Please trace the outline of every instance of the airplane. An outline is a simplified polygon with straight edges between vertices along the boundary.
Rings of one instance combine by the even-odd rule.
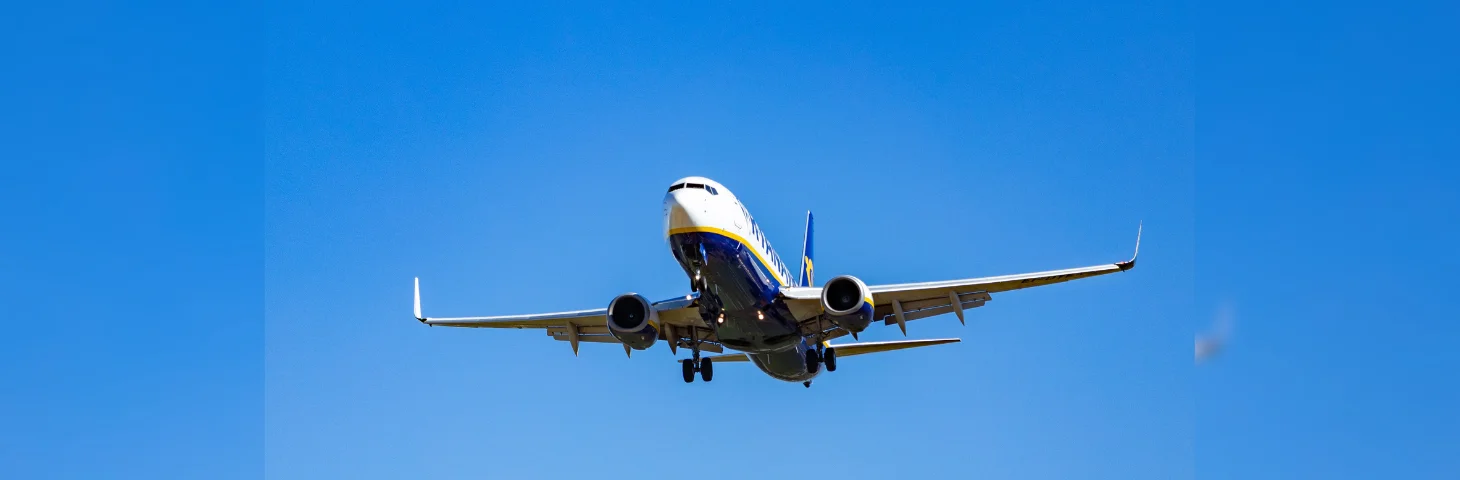
[[[581,342],[621,344],[627,356],[665,340],[673,356],[679,348],[690,348],[691,358],[680,361],[683,382],[693,383],[697,372],[704,383],[712,381],[715,362],[750,362],[773,379],[802,383],[806,388],[823,371],[836,371],[837,358],[958,342],[957,338],[830,344],[831,340],[850,335],[855,339],[874,322],[898,326],[905,338],[908,322],[953,312],[965,326],[965,311],[985,305],[997,293],[1131,270],[1139,253],[1140,229],[1132,259],[1116,263],[1033,273],[955,280],[870,286],[858,277],[843,274],[818,287],[814,284],[813,215],[808,210],[800,269],[794,274],[774,249],[748,209],[727,187],[705,177],[687,177],[670,184],[663,201],[664,229],[669,249],[689,280],[689,295],[653,302],[638,293],[625,293],[612,298],[605,308],[538,314],[479,317],[434,318],[422,315],[419,276],[415,281],[414,317],[427,326],[541,329],[555,340],[568,342],[576,356]],[[701,351],[723,354],[702,358]],[[740,352],[724,354],[726,349]]]

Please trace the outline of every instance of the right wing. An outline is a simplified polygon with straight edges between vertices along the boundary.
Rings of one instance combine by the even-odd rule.
[[[1135,253],[1130,260],[1109,264],[1067,269],[1021,274],[955,280],[868,286],[874,307],[874,320],[884,320],[886,324],[898,324],[906,335],[905,325],[906,321],[949,313],[956,313],[962,322],[965,308],[977,308],[993,298],[989,294],[1052,284],[1134,269],[1139,250],[1141,229],[1138,228]],[[795,287],[781,290],[789,306],[803,322],[816,321],[820,313],[821,287]]]

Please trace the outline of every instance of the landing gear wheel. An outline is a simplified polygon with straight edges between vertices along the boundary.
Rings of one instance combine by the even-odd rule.
[[[833,372],[837,370],[836,361],[835,348],[829,347],[825,349],[823,362],[828,372]]]
[[[708,358],[700,360],[700,371],[701,379],[705,382],[710,382],[713,377],[713,364],[712,359]]]
[[[804,382],[803,383],[804,387],[808,388],[811,386],[811,382],[810,381],[806,381]]]
[[[682,372],[684,383],[693,383],[695,376],[695,369],[691,360],[687,359],[682,361]]]
[[[806,356],[806,362],[807,372],[813,374],[818,372],[820,364],[820,355],[814,350],[808,350]]]

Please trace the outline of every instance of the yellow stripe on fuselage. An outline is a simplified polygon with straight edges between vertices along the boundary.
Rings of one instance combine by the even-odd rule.
[[[723,236],[738,242],[747,247],[766,268],[781,286],[787,286],[788,284],[780,275],[773,265],[764,258],[753,244],[736,234],[719,228],[700,226],[690,227],[673,228],[669,230],[668,235],[672,235],[686,233],[711,233]]]

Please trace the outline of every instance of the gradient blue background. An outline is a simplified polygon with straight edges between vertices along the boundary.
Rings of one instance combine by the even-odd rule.
[[[1096,7],[1028,3],[1013,7],[884,8],[853,5],[601,8],[559,4],[541,8],[280,4],[257,8],[75,3],[19,6],[0,23],[7,55],[0,87],[0,202],[11,230],[0,236],[0,301],[9,315],[0,352],[0,477],[20,478],[482,478],[664,475],[675,472],[727,479],[743,468],[770,468],[771,476],[1055,478],[1454,478],[1460,474],[1454,313],[1456,166],[1454,5],[1127,4]],[[964,336],[964,344],[851,359],[808,390],[726,364],[713,383],[684,385],[664,348],[626,358],[613,346],[585,345],[581,357],[536,332],[427,329],[408,318],[410,277],[422,276],[428,314],[497,314],[597,307],[627,289],[667,298],[685,287],[662,241],[659,201],[669,181],[693,173],[720,179],[742,196],[781,251],[796,251],[806,208],[818,212],[818,277],[850,272],[878,284],[1106,263],[1128,256],[1136,220],[1147,222],[1141,266],[1130,273],[1001,295],[959,327],[952,317],[913,322],[912,337]],[[1227,356],[1192,370],[1186,342],[1224,306],[1236,311],[1236,335]],[[868,339],[899,338],[885,327]]]
[[[1195,373],[1197,471],[1205,478],[1460,478],[1460,348],[1460,323],[1455,311],[1460,238],[1460,167],[1456,167],[1460,76],[1460,44],[1452,33],[1460,5],[1400,2],[1380,4],[1342,3],[1321,8],[1303,2],[1277,2],[1253,10],[1208,11],[1199,35],[1197,162],[1197,304],[1231,308],[1236,319],[1230,354]]]
[[[0,17],[0,166],[0,313],[0,479],[99,478],[258,478],[262,471],[263,222],[262,33],[260,12],[239,6],[120,4],[64,1],[7,5]]]
[[[733,478],[755,473],[864,478],[903,476],[1174,478],[1193,471],[1190,335],[1194,321],[1193,35],[1189,8],[1148,6],[889,9],[861,6],[706,8],[661,4],[639,8],[559,7],[439,11],[363,6],[342,19],[333,8],[282,14],[270,28],[266,168],[266,472],[294,478],[657,476],[689,471],[702,478]],[[962,328],[953,316],[910,324],[912,338],[966,337],[960,345],[850,359],[808,388],[768,378],[748,365],[723,365],[713,383],[686,385],[665,345],[627,358],[615,345],[584,345],[579,357],[541,332],[425,328],[410,318],[411,278],[421,276],[426,315],[488,315],[596,308],[627,290],[662,299],[685,294],[686,281],[663,240],[662,196],[673,179],[706,175],[736,191],[782,253],[798,251],[807,208],[818,214],[817,272],[822,281],[846,272],[875,283],[939,280],[1093,265],[1130,258],[1139,221],[1146,221],[1145,255],[1137,272],[996,296]],[[902,338],[895,328],[880,327],[863,340]]]

